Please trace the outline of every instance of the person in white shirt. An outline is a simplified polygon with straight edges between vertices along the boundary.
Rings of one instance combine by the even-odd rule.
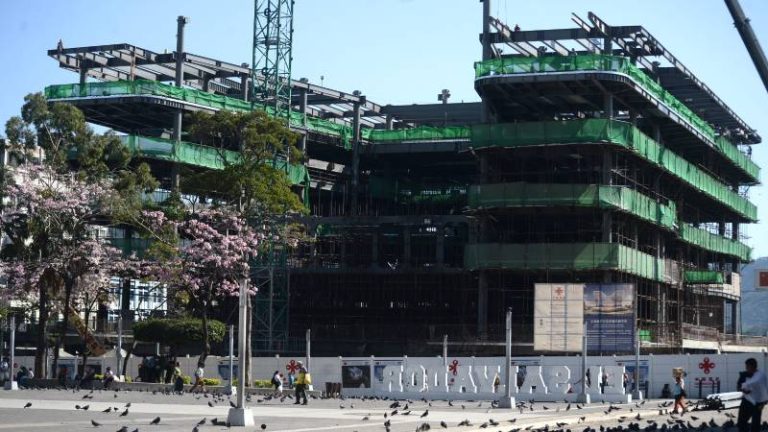
[[[190,393],[194,393],[199,387],[204,392],[206,391],[204,383],[204,362],[198,362],[198,367],[195,372],[195,382],[193,386],[190,390]]]
[[[107,390],[114,381],[115,377],[115,376],[111,369],[111,367],[107,367],[105,372],[103,376],[103,389]]]
[[[748,358],[745,363],[747,375],[748,377],[741,387],[743,396],[738,415],[738,427],[740,432],[759,432],[761,425],[761,415],[763,407],[768,400],[768,379],[765,374],[757,369],[757,361],[753,358]],[[751,428],[748,429],[748,424],[751,418]]]

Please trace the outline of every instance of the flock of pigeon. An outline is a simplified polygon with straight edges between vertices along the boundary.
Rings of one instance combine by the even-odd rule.
[[[668,412],[672,402],[664,402],[657,405],[659,417],[644,419],[639,408],[645,409],[645,415],[655,414],[656,409],[645,408],[646,400],[632,406],[609,405],[603,413],[606,416],[614,412],[627,414],[609,418],[603,417],[590,422],[600,423],[593,426],[588,425],[587,415],[570,416],[569,421],[557,421],[550,423],[516,427],[517,417],[500,421],[489,418],[485,421],[472,423],[468,418],[458,422],[454,426],[460,428],[474,427],[507,432],[685,432],[713,431],[722,432],[735,427],[734,416],[730,411],[722,414],[728,419],[719,425],[714,419],[703,421],[693,414],[678,414]],[[392,400],[376,397],[348,398],[340,397],[339,409],[355,409],[355,402],[377,401],[390,403],[383,414],[383,427],[385,432],[391,432],[392,420],[395,416],[418,416],[416,432],[428,432],[432,427],[427,418],[433,403],[423,398],[425,406],[416,410],[412,400]],[[517,403],[516,407],[520,414],[541,410],[555,413],[585,409],[582,405],[565,402],[565,407],[551,408],[543,404],[531,401]],[[204,399],[209,407],[215,407],[219,404],[228,402],[232,407],[236,406],[227,395],[215,392],[211,393],[206,392],[195,396],[197,400]],[[461,410],[485,408],[487,414],[495,407],[495,402],[480,402],[476,404],[466,401],[462,403],[447,401],[449,407],[460,406]],[[126,418],[130,415],[131,401],[121,407],[110,406],[100,412],[106,414],[117,414],[117,418]],[[205,425],[231,427],[225,420],[203,418],[195,423],[190,430],[197,432]],[[254,402],[258,404],[273,401],[285,402],[293,399],[291,395],[267,396],[259,398]],[[76,404],[74,408],[79,411],[88,412],[90,408],[88,401],[94,398],[94,390],[82,396],[82,404]],[[139,426],[132,430],[127,426],[123,426],[116,432],[140,432]],[[162,425],[162,418],[158,416],[149,422],[148,426]],[[89,419],[93,428],[100,428],[106,425],[94,419]],[[442,429],[449,429],[449,423],[444,420],[436,420]],[[174,393],[167,391],[152,391],[152,394],[172,395]],[[361,419],[365,422],[371,421],[373,415],[369,413]],[[615,426],[605,426],[609,420],[617,421]],[[267,424],[260,424],[261,431],[267,430]],[[27,402],[23,408],[32,408],[32,402]],[[253,402],[251,394],[246,396],[247,402]],[[114,398],[118,399],[120,390],[115,390]],[[768,428],[768,423],[763,422],[762,429]],[[319,399],[312,394],[312,399]]]

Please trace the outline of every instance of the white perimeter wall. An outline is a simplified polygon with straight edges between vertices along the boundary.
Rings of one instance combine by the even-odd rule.
[[[723,354],[643,355],[640,362],[649,364],[648,397],[659,398],[665,384],[673,385],[672,368],[682,367],[687,373],[686,382],[687,391],[690,398],[698,398],[697,380],[720,380],[720,392],[735,391],[739,372],[744,370],[744,361],[751,357],[757,358],[760,369],[768,370],[768,353],[733,353]],[[326,383],[342,383],[341,366],[344,361],[350,364],[372,364],[377,361],[384,363],[402,361],[405,366],[422,365],[429,371],[442,371],[444,361],[439,357],[356,357],[352,358],[330,357],[312,357],[310,367],[315,390],[325,391]],[[581,369],[581,358],[577,356],[563,356],[541,357],[513,357],[513,364],[529,365],[538,364],[546,371],[548,367],[567,366],[571,372],[571,383],[578,381]],[[253,357],[253,379],[270,379],[276,369],[287,375],[292,361],[306,361],[305,357]],[[476,371],[487,366],[489,371],[499,367],[502,385],[504,381],[504,357],[449,357],[447,362],[450,366],[455,360],[460,372],[470,365]],[[605,356],[601,357],[588,357],[587,366],[634,366],[635,356]],[[206,363],[206,378],[228,378],[219,376],[218,362],[227,363],[226,358],[211,356]],[[179,357],[179,361],[184,374],[192,376],[196,367],[197,357]],[[344,394],[380,394],[375,377],[371,376],[373,391],[366,389],[345,389]],[[89,358],[89,364],[100,365],[102,371],[108,366],[115,368],[115,358]],[[133,357],[128,361],[127,376],[138,377],[138,366],[141,362],[142,357]],[[17,368],[22,366],[33,367],[34,357],[26,356],[15,358]],[[704,397],[713,391],[708,383],[703,390]],[[60,364],[73,364],[74,359],[62,358]],[[453,373],[449,371],[449,379]],[[708,371],[704,365],[709,365]]]

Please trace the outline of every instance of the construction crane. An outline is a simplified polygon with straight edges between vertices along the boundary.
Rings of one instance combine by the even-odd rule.
[[[736,27],[766,89],[768,92],[768,62],[757,38],[751,26],[750,21],[745,15],[738,0],[725,0],[726,5],[734,21]]]
[[[255,0],[252,70],[252,100],[261,100],[266,106],[268,110],[274,109],[274,115],[285,119],[287,126],[290,117],[291,101],[291,74],[294,0]]]

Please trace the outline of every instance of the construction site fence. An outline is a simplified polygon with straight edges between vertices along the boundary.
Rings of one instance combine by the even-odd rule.
[[[229,164],[234,164],[240,161],[239,153],[231,150],[220,149],[182,141],[178,142],[167,139],[134,135],[120,137],[125,146],[135,155],[157,160],[161,160],[218,170],[223,169]],[[304,165],[296,164],[289,164],[286,168],[286,161],[277,159],[268,162],[275,168],[286,172],[291,184],[309,184],[309,174],[307,169]]]
[[[599,54],[580,54],[571,56],[551,55],[532,57],[513,56],[487,60],[475,63],[476,78],[493,75],[558,72],[579,71],[587,71],[591,70],[616,72],[624,74],[655,97],[709,140],[713,146],[738,167],[748,174],[755,183],[759,181],[759,168],[753,161],[726,138],[718,134],[712,126],[700,117],[682,102],[665,89],[655,79],[644,72],[632,62],[631,58]]]
[[[465,267],[470,270],[489,269],[524,270],[534,269],[563,270],[615,270],[658,281],[665,282],[665,262],[650,255],[617,243],[554,243],[532,244],[486,243],[478,243],[465,246]]]
[[[653,164],[658,166],[671,175],[683,181],[693,188],[715,199],[750,221],[757,221],[757,207],[726,185],[696,166],[652,139],[630,123],[607,119],[586,119],[581,120],[512,123],[477,125],[472,126],[472,143],[476,148],[491,147],[521,147],[560,144],[614,144],[628,149],[638,156]]]
[[[579,207],[610,208],[628,213],[667,229],[678,233],[683,241],[713,252],[734,256],[744,261],[751,260],[751,248],[745,244],[704,230],[678,220],[677,215],[677,207],[673,201],[662,203],[626,186],[585,184],[548,184],[516,182],[507,183],[470,185],[468,189],[468,206],[473,209],[515,207],[566,206]]]

